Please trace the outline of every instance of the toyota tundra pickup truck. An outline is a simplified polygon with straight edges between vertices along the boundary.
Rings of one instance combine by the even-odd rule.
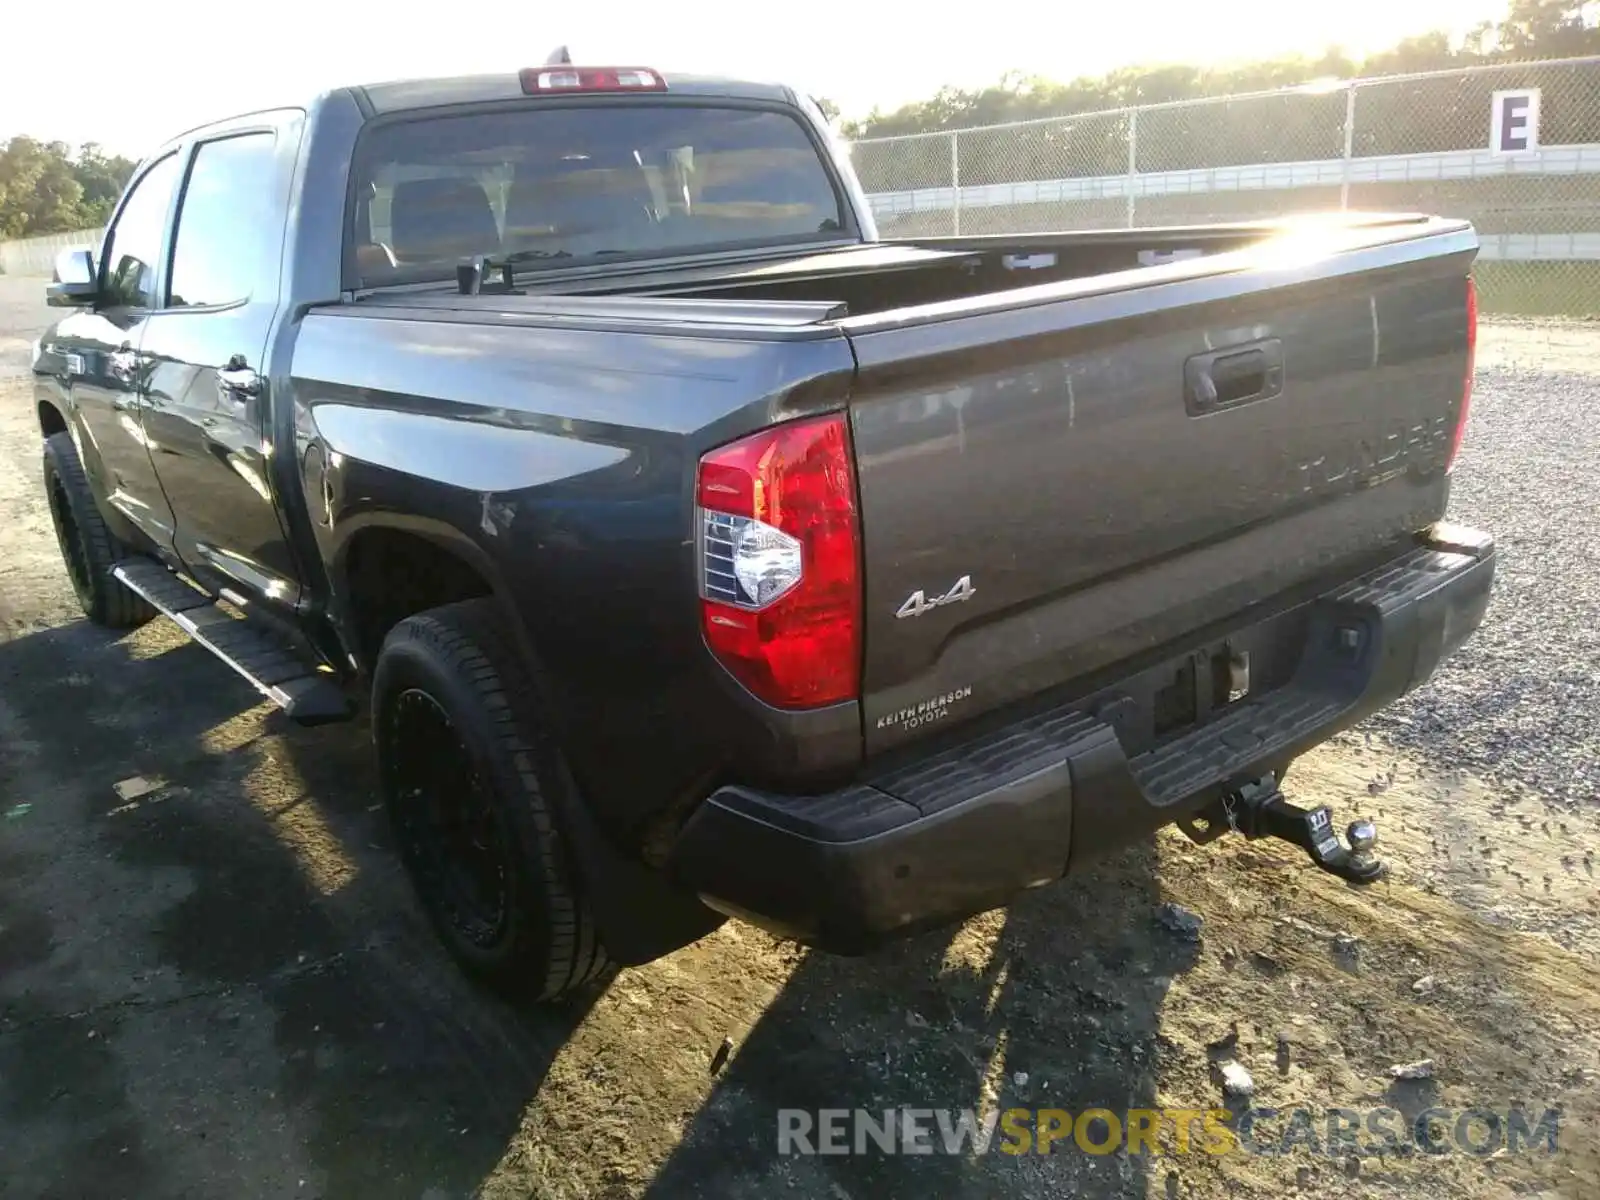
[[[1316,865],[1357,881],[1379,873],[1372,828],[1292,805],[1279,787],[1294,758],[1421,683],[1482,621],[1496,563],[1490,536],[1443,522],[1472,383],[1477,237],[1469,223],[1417,215],[1352,215],[1251,225],[908,239],[880,238],[867,199],[814,102],[782,86],[555,63],[514,73],[355,86],[182,133],[138,167],[97,249],[64,253],[47,298],[69,312],[41,338],[33,368],[45,483],[68,574],[90,620],[125,629],[163,613],[300,723],[366,717],[398,850],[441,940],[469,973],[541,999],[694,941],[731,914],[821,949],[851,953],[996,906],[1170,823],[1202,842],[1231,831],[1294,841]]]

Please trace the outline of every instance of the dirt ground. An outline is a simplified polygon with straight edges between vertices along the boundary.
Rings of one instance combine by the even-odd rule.
[[[1599,806],[1549,800],[1531,787],[1493,786],[1451,768],[1448,738],[1428,753],[1407,752],[1361,729],[1301,761],[1288,780],[1293,797],[1377,818],[1394,878],[1363,892],[1311,871],[1291,849],[1231,839],[1200,849],[1173,833],[1006,909],[859,961],[809,954],[738,923],[558,1011],[515,1012],[466,986],[434,945],[391,858],[361,726],[298,731],[256,703],[251,690],[160,623],[119,639],[84,623],[73,606],[38,485],[38,439],[24,374],[29,339],[46,325],[37,282],[0,278],[0,1060],[0,1195],[7,1197],[726,1197],[1221,1197],[1234,1196],[1600,1197]],[[1221,1106],[1220,1059],[1232,1057],[1253,1075],[1255,1106],[1315,1112],[1315,1141],[1281,1153],[1088,1154],[1066,1139],[1049,1154],[778,1155],[779,1109],[1211,1109]],[[1407,1123],[1428,1107],[1560,1113],[1557,1149],[1428,1154],[1329,1144],[1325,1110],[1395,1108]],[[1513,328],[1486,331],[1485,362],[1547,355],[1549,335]],[[1159,919],[1169,901],[1204,918],[1195,940]],[[1430,1078],[1396,1081],[1389,1067],[1431,1058]],[[124,801],[112,785],[138,775],[160,786]],[[1600,371],[1599,333],[1573,350]],[[1284,1140],[1282,1117],[1260,1134],[1262,1148]],[[710,1062],[726,1037],[733,1054],[715,1075]]]

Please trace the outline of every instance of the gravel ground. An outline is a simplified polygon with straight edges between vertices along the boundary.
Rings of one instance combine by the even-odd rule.
[[[294,729],[163,622],[117,638],[77,618],[38,491],[37,436],[21,375],[28,342],[46,323],[35,282],[0,279],[0,936],[0,1196],[50,1199],[588,1197],[1083,1197],[1168,1200],[1318,1196],[1485,1200],[1591,1200],[1600,1195],[1599,809],[1576,784],[1595,752],[1594,606],[1582,607],[1595,500],[1578,472],[1600,401],[1600,330],[1528,325],[1486,329],[1474,432],[1459,471],[1457,516],[1492,527],[1507,555],[1488,623],[1438,680],[1403,706],[1298,762],[1288,784],[1295,799],[1377,818],[1393,881],[1361,891],[1311,871],[1288,847],[1230,839],[1199,849],[1172,832],[1005,909],[858,961],[808,954],[738,923],[560,1009],[515,1012],[467,987],[433,944],[395,865],[375,801],[365,728]],[[779,1108],[1215,1108],[1230,1059],[1252,1074],[1256,1106],[1329,1110],[1559,1110],[1557,1152],[1426,1155],[1317,1138],[1277,1154],[1232,1153],[1084,1154],[1068,1141],[1049,1154],[778,1156]],[[112,784],[138,774],[157,786],[130,802]],[[1426,1079],[1397,1080],[1392,1066],[1431,1060]]]
[[[1593,804],[1600,796],[1600,492],[1594,476],[1600,457],[1600,328],[1525,325],[1490,329],[1475,392],[1472,422],[1452,497],[1452,518],[1495,532],[1501,556],[1490,614],[1467,651],[1446,662],[1430,684],[1370,721],[1370,728],[1408,749],[1512,788],[1520,788],[1571,804]]]

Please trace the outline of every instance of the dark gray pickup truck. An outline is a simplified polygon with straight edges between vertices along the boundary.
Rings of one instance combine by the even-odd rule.
[[[1171,822],[1202,842],[1229,831],[1292,840],[1320,867],[1360,881],[1380,873],[1370,825],[1335,833],[1330,812],[1291,805],[1278,786],[1296,756],[1425,680],[1483,619],[1496,560],[1488,536],[1442,523],[1473,376],[1475,233],[1467,223],[1417,216],[1354,216],[1260,225],[885,241],[815,105],[784,87],[556,64],[512,74],[340,88],[298,108],[247,115],[176,137],[137,170],[98,251],[65,254],[48,298],[72,311],[42,337],[34,367],[47,488],[66,564],[86,614],[111,627],[167,615],[301,723],[349,718],[367,700],[384,798],[416,890],[452,954],[480,979],[542,998],[701,937],[728,913],[842,953],[994,906]]]

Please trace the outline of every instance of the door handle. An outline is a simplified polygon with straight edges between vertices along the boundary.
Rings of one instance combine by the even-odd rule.
[[[107,362],[108,372],[117,382],[126,383],[132,382],[137,364],[137,354],[128,346],[124,346],[108,355]]]
[[[236,398],[243,399],[259,395],[261,388],[261,381],[257,372],[250,368],[242,355],[234,354],[217,373],[219,387],[225,392]]]
[[[1270,338],[1228,347],[1191,357],[1185,363],[1184,374],[1186,407],[1191,415],[1201,415],[1230,407],[1273,398],[1282,393],[1284,382],[1284,358],[1281,339]]]

